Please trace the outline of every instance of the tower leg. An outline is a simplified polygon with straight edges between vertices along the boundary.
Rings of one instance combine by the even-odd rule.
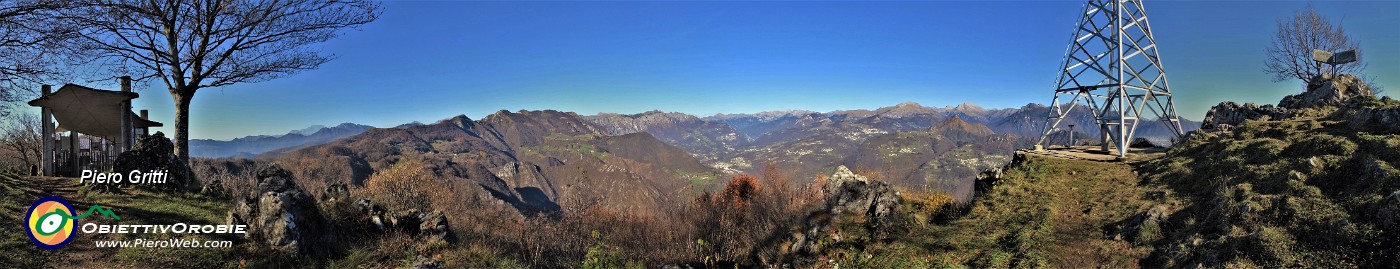
[[[1111,143],[1109,139],[1109,135],[1108,126],[1105,124],[1100,124],[1100,138],[1101,150],[1105,152],[1109,152],[1109,146]]]

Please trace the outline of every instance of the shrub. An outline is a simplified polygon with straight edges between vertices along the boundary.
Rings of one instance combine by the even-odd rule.
[[[715,197],[723,201],[732,203],[736,206],[745,205],[756,197],[761,190],[762,186],[757,179],[752,176],[746,174],[742,174],[732,178],[730,182],[723,190],[721,196]]]
[[[442,185],[436,182],[438,177],[428,170],[421,158],[405,158],[390,168],[375,173],[366,183],[365,190],[376,200],[388,207],[399,209],[422,209],[431,208],[429,197],[425,191],[438,188]]]
[[[956,200],[950,194],[940,191],[935,191],[900,191],[903,195],[905,203],[909,207],[911,212],[920,225],[924,225],[931,219],[942,216],[956,206]]]
[[[615,246],[609,246],[597,231],[592,231],[593,237],[598,242],[590,248],[584,258],[581,267],[585,269],[602,269],[625,268],[631,269],[634,268],[646,268],[643,264],[633,261],[626,260]]]

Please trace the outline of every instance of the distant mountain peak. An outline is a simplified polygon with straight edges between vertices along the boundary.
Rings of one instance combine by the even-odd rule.
[[[375,127],[351,123],[342,123],[332,127],[327,127],[323,125],[314,125],[303,129],[290,131],[284,135],[256,135],[237,138],[225,141],[206,139],[191,139],[191,155],[202,157],[248,157],[270,151],[281,149],[323,144],[333,140],[361,133]]]
[[[960,104],[952,108],[952,109],[960,111],[980,111],[985,110],[984,108],[975,104],[971,102],[964,102]]]
[[[927,114],[935,112],[935,109],[923,106],[915,102],[904,102],[894,106],[881,108],[875,110],[875,114],[882,115],[889,117],[898,118],[922,114]]]
[[[314,125],[298,130],[293,130],[288,133],[289,134],[310,135],[322,129],[327,128],[327,126],[321,125]]]
[[[980,135],[991,135],[995,133],[989,128],[983,125],[974,123],[967,122],[957,115],[954,115],[946,119],[937,123],[929,129],[932,131],[939,133],[955,132],[962,132]]]

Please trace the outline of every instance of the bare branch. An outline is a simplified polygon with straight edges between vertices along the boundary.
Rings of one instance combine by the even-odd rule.
[[[119,70],[144,70],[163,79],[177,105],[175,131],[176,149],[181,157],[188,157],[187,148],[188,104],[199,89],[274,79],[317,68],[332,58],[312,46],[335,38],[343,29],[356,27],[376,20],[379,15],[379,4],[364,0],[99,0],[67,9],[59,16],[65,22],[79,27],[81,53],[95,57],[117,59]]]
[[[1336,72],[1358,74],[1365,68],[1358,43],[1350,39],[1343,27],[1334,25],[1310,5],[1307,8],[1296,13],[1291,17],[1279,20],[1274,38],[1266,49],[1265,72],[1272,75],[1275,82],[1296,79],[1304,83],[1323,72],[1324,66],[1312,60],[1312,51],[1315,49],[1333,52],[1349,50],[1357,50],[1358,60],[1354,62],[1338,65]]]

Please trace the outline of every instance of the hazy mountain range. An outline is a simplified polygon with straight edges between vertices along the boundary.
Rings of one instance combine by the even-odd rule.
[[[208,139],[191,139],[189,143],[191,156],[216,158],[221,157],[240,157],[249,158],[268,151],[312,145],[324,144],[334,140],[358,134],[374,127],[350,123],[344,123],[333,127],[327,127],[320,125],[315,125],[304,129],[291,131],[286,134],[274,136],[264,135],[243,137],[225,141]]]
[[[191,144],[199,156],[244,156],[260,153],[259,158],[297,167],[298,178],[334,181],[358,185],[406,158],[424,159],[426,172],[464,184],[462,191],[496,199],[525,213],[556,211],[571,204],[596,204],[621,211],[648,212],[724,185],[729,175],[758,172],[770,162],[801,184],[830,173],[841,164],[908,188],[933,188],[945,190],[964,200],[970,198],[973,176],[979,171],[1006,163],[1014,149],[1032,145],[1040,133],[1048,107],[1032,103],[1019,108],[988,109],[969,103],[945,107],[927,107],[911,102],[877,109],[822,112],[795,110],[699,117],[682,113],[655,111],[627,115],[607,113],[586,116],[552,110],[511,112],[503,110],[477,121],[460,116],[429,124],[413,123],[385,129],[345,123],[304,135],[309,129],[278,136],[255,136],[226,141],[197,140]],[[1083,108],[1071,112],[1068,121],[1083,126],[1093,126],[1092,116]],[[1168,137],[1170,132],[1156,123],[1141,127],[1140,136]],[[1184,126],[1193,130],[1199,123],[1184,120]],[[1092,138],[1090,133],[1080,131],[1080,137]]]

